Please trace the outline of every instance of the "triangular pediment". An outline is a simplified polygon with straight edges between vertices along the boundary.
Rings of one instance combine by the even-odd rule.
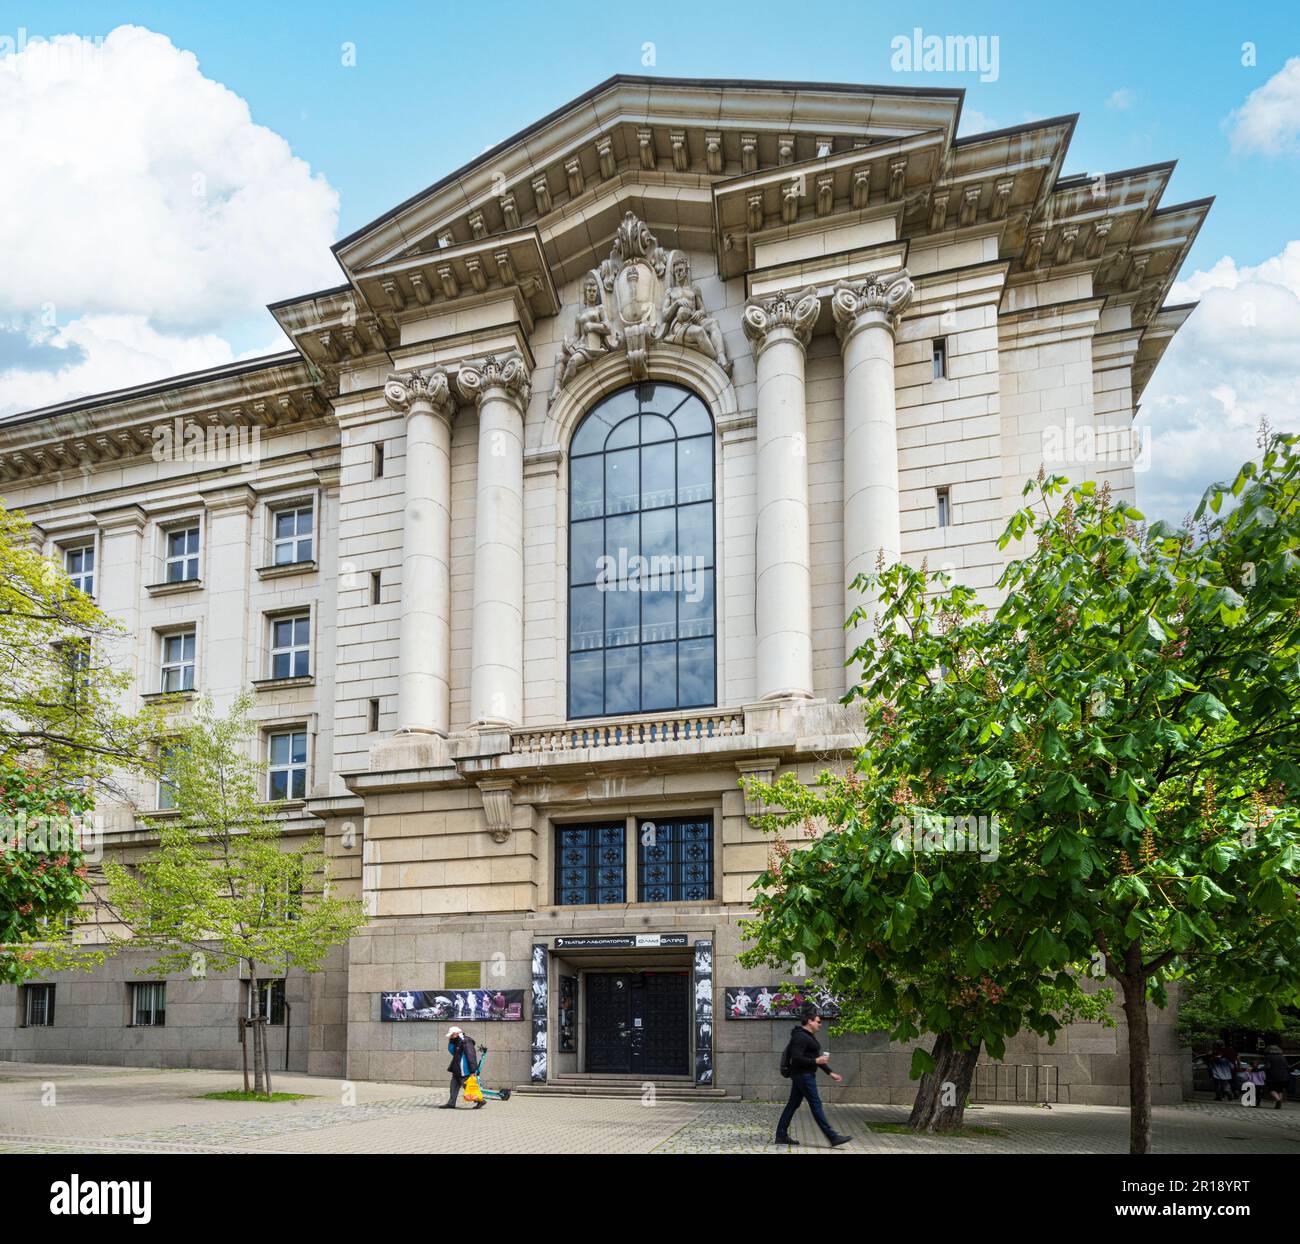
[[[873,143],[939,131],[952,142],[963,95],[960,90],[623,77],[613,77],[336,244],[335,253],[349,276],[383,264],[511,232],[532,224],[545,236],[553,218],[574,215],[603,183],[629,181],[694,186],[830,155]],[[655,222],[667,230],[671,221]]]

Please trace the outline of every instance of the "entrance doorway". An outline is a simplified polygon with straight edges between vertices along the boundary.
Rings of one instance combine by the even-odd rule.
[[[585,975],[586,1007],[585,1068],[588,1073],[632,1074],[646,1076],[690,1075],[691,996],[689,971],[589,972]]]

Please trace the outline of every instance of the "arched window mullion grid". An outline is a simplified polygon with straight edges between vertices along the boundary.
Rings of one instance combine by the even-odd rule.
[[[678,385],[647,381],[607,396],[587,413],[576,429],[570,447],[567,695],[570,720],[710,706],[716,703],[716,511],[714,493],[714,426],[708,407],[696,394]],[[612,478],[621,467],[629,474],[635,463],[636,480],[612,493]],[[665,447],[671,455],[671,472],[664,464]],[[655,517],[647,535],[647,515]]]

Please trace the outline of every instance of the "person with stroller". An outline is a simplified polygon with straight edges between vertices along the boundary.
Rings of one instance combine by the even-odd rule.
[[[451,1075],[449,1098],[441,1109],[455,1109],[458,1097],[467,1080],[477,1072],[481,1061],[474,1041],[457,1026],[448,1028],[448,1052],[452,1056],[447,1069]],[[481,1108],[485,1103],[481,1094],[472,1108]]]

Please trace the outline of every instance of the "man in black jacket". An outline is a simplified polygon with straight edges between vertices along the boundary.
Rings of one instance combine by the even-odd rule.
[[[439,1108],[454,1109],[465,1080],[477,1071],[479,1059],[474,1041],[458,1027],[453,1027],[448,1030],[448,1050],[451,1056],[448,1068],[451,1077],[449,1098],[447,1103]],[[484,1103],[480,1101],[473,1108],[480,1108]]]
[[[827,1073],[837,1083],[843,1078],[829,1068],[829,1054],[822,1053],[816,1034],[821,1027],[821,1018],[815,1005],[805,1002],[801,1012],[801,1024],[793,1028],[783,1061],[788,1063],[791,1086],[790,1096],[777,1126],[775,1143],[796,1146],[799,1142],[788,1136],[788,1129],[795,1113],[803,1101],[807,1100],[816,1122],[828,1139],[832,1147],[840,1147],[852,1138],[836,1132],[827,1121],[817,1088],[816,1075],[818,1069]]]

